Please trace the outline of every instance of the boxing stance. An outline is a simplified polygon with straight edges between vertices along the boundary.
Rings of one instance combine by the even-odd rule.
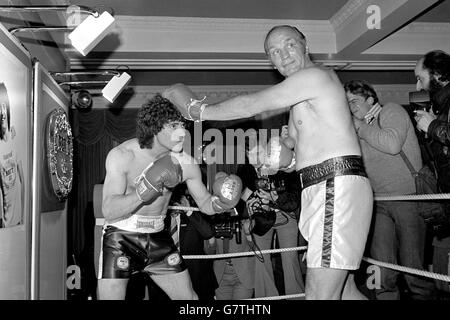
[[[185,86],[181,84],[174,85],[163,92],[163,96],[171,100],[186,118],[194,121],[211,120],[229,120],[250,117],[262,112],[290,107],[288,130],[289,137],[294,141],[295,158],[295,167],[300,177],[302,193],[301,198],[301,212],[299,227],[304,238],[308,241],[306,285],[306,299],[355,299],[364,297],[356,288],[353,276],[349,276],[349,271],[359,268],[370,225],[373,199],[371,187],[364,170],[359,143],[354,128],[342,85],[335,72],[316,66],[310,59],[305,37],[297,28],[285,25],[272,28],[266,36],[264,47],[269,59],[274,66],[285,78],[281,83],[253,94],[237,96],[214,105],[208,105],[200,100]]]
[[[201,211],[210,215],[231,209],[238,203],[243,184],[238,177],[221,174],[213,184],[214,195],[210,194],[202,182],[200,169],[190,156],[182,152],[185,134],[184,119],[168,100],[157,95],[141,107],[137,117],[137,137],[124,142],[111,150],[106,158],[106,175],[104,183],[102,209],[106,221],[103,228],[102,249],[100,254],[98,287],[100,299],[124,299],[129,278],[131,273],[141,271],[148,273],[155,283],[163,289],[171,299],[197,299],[197,294],[193,290],[188,271],[169,233],[164,227],[164,219],[172,191],[177,184],[185,182],[190,193]]]

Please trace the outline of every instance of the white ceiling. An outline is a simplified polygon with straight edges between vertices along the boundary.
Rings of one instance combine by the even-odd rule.
[[[265,33],[275,24],[292,24],[300,28],[306,35],[312,56],[317,62],[339,69],[350,70],[411,70],[420,56],[431,49],[440,49],[450,52],[450,0],[127,0],[35,0],[32,4],[52,3],[90,6],[99,11],[112,11],[116,19],[115,28],[87,57],[83,57],[70,48],[68,39],[63,45],[70,60],[72,69],[100,68],[109,69],[118,65],[126,65],[135,70],[168,69],[269,70],[270,66],[265,56],[262,46]],[[367,24],[373,16],[373,11],[367,11],[375,6],[380,9],[380,28],[370,29]],[[68,17],[60,15],[62,23]]]

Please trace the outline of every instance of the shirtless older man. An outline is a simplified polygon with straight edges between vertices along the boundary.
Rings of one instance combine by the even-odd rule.
[[[137,117],[137,137],[124,142],[110,151],[106,160],[106,175],[104,183],[102,209],[106,221],[103,229],[102,250],[100,255],[98,288],[100,299],[124,299],[129,278],[132,272],[146,271],[157,285],[163,289],[171,299],[198,299],[193,289],[189,274],[177,249],[169,233],[164,227],[164,220],[173,187],[182,182],[186,182],[189,191],[201,211],[210,215],[232,209],[239,200],[243,184],[238,177],[223,174],[213,183],[214,195],[210,194],[202,182],[200,168],[189,155],[182,152],[185,135],[184,119],[168,100],[158,95],[142,106]]]
[[[214,105],[208,105],[198,100],[188,88],[181,84],[174,85],[163,91],[163,96],[171,100],[187,119],[196,121],[209,120],[230,120],[249,117],[267,111],[290,107],[289,136],[295,141],[296,169],[300,176],[302,192],[301,204],[302,208],[299,226],[301,233],[308,242],[306,286],[306,299],[361,299],[365,298],[358,290],[349,271],[359,268],[367,238],[371,219],[373,198],[371,187],[365,172],[361,157],[361,151],[352,121],[343,87],[335,73],[316,66],[310,59],[305,37],[296,27],[284,25],[272,28],[266,36],[264,47],[269,59],[274,66],[286,79],[280,83],[257,93],[237,96]]]

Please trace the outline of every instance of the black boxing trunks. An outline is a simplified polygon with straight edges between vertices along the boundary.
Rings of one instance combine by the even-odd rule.
[[[143,271],[153,275],[162,275],[182,272],[186,269],[185,264],[173,241],[166,229],[155,233],[144,233],[128,231],[120,229],[114,226],[109,225],[104,227],[99,265],[99,279],[128,279],[133,272]]]
[[[370,183],[365,172],[361,156],[344,156],[326,160],[322,163],[304,168],[298,171],[300,178],[302,191],[301,196],[301,213],[299,223],[299,228],[303,236],[308,242],[308,246],[306,259],[308,268],[330,268],[352,270],[358,269],[364,250],[371,221],[373,202],[373,195]]]

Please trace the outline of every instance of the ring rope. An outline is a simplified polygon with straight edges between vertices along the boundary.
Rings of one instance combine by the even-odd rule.
[[[440,194],[421,194],[407,195],[385,196],[376,196],[375,195],[374,200],[379,201],[387,201],[408,200],[445,200],[450,199],[450,193],[442,193]]]
[[[374,199],[376,201],[390,201],[413,200],[446,200],[450,199],[450,193],[442,193],[438,194],[414,194],[404,195],[382,196],[375,196]],[[168,209],[176,210],[193,211],[201,211],[198,207],[178,206],[168,206]]]
[[[180,206],[168,206],[168,209],[175,210],[192,211],[201,211],[200,209],[196,207]]]
[[[240,252],[223,254],[203,255],[182,255],[183,259],[218,259],[231,257],[235,257],[250,256],[255,255],[260,253],[262,254],[266,254],[282,252],[294,251],[301,250],[305,250],[307,249],[306,245],[301,247],[283,248],[258,251],[258,253],[254,252]]]
[[[305,293],[302,293],[298,294],[294,294],[277,296],[261,297],[246,299],[242,299],[245,300],[273,300],[288,299],[301,297],[305,297]]]
[[[362,260],[377,265],[399,271],[425,277],[431,278],[442,281],[450,282],[450,276],[402,266],[375,260],[371,258],[363,257]],[[450,193],[443,193],[439,194],[423,194],[405,195],[383,196],[375,196],[374,201],[391,201],[414,200],[446,200],[450,199]],[[233,253],[209,255],[186,255],[182,257],[185,259],[217,259],[233,257],[239,257],[256,255],[256,252],[236,252],[238,253]],[[261,254],[279,253],[280,252],[295,251],[306,250],[306,246],[301,247],[285,248],[265,250],[260,251]],[[296,294],[294,295],[288,295],[275,297],[255,298],[259,300],[266,300],[285,299],[304,296],[304,294]],[[190,211],[200,211],[200,209],[195,207],[179,206],[169,206],[168,209]]]
[[[410,268],[389,263],[378,261],[371,258],[363,257],[362,260],[364,260],[370,263],[384,267],[407,273],[409,273],[434,279],[443,281],[450,282],[450,276],[442,274],[430,272],[428,271]]]
[[[363,257],[362,259],[369,263],[407,273],[409,273],[434,279],[443,281],[450,282],[450,276],[442,274],[406,267],[389,263],[378,261],[371,258]],[[239,257],[256,255],[256,252],[239,252],[235,253],[220,254],[208,255],[183,255],[183,259],[218,259],[232,257]],[[283,248],[278,249],[262,250],[260,254],[279,253],[277,252],[297,251],[305,250],[307,249],[306,245],[301,247]]]
[[[375,196],[374,199],[376,201],[390,201],[413,200],[446,200],[450,199],[450,193],[443,193],[439,194],[423,194],[405,195],[383,196]],[[168,209],[174,210],[195,211],[201,211],[198,207],[178,206],[168,206]]]

